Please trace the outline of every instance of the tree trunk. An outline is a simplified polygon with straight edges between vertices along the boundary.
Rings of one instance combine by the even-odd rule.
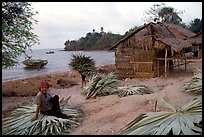
[[[86,75],[81,74],[82,82],[82,87],[86,85]]]

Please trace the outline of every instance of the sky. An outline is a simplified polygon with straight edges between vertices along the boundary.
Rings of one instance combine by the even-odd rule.
[[[40,41],[40,45],[34,45],[31,49],[48,49],[59,48],[63,49],[65,47],[64,43],[68,40],[77,40],[82,37],[85,37],[88,32],[92,32],[94,28],[96,32],[100,32],[101,26],[105,32],[111,32],[115,34],[119,34],[124,35],[126,31],[135,26],[142,26],[145,22],[144,17],[148,15],[144,12],[148,11],[153,4],[160,4],[160,2],[33,2],[32,5],[33,10],[39,13],[33,17],[39,22],[37,24],[33,24],[33,32],[38,35]],[[197,18],[202,19],[202,2],[163,2],[166,7],[171,7],[178,11],[184,11],[184,13],[179,15],[182,19],[184,23],[189,24],[193,19]]]

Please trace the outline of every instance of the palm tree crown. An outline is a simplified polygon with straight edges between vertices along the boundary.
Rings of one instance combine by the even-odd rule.
[[[70,68],[79,72],[82,78],[82,85],[83,87],[83,82],[85,82],[86,75],[87,76],[88,76],[94,73],[95,71],[95,62],[90,56],[86,56],[79,53],[80,54],[72,54],[72,57],[70,63],[68,64]]]

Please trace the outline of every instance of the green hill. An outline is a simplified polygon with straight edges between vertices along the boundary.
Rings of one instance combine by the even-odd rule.
[[[110,32],[107,33],[103,32],[97,33],[99,32],[94,32],[90,33],[90,32],[86,34],[86,37],[82,37],[78,40],[73,40],[71,41],[67,40],[64,45],[65,45],[65,48],[63,48],[67,51],[85,50],[106,50],[110,48],[110,47],[124,37],[123,36],[123,35],[118,34],[114,34]]]

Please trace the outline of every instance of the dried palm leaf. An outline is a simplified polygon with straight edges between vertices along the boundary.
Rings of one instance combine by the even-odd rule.
[[[182,91],[187,92],[198,94],[202,94],[202,70],[197,69],[199,70],[196,72],[194,72],[194,74],[192,78],[189,82],[185,83],[184,88],[184,90]]]
[[[86,95],[86,99],[88,99],[92,97],[93,98],[95,98],[97,96],[104,96],[116,93],[117,91],[117,87],[120,86],[121,86],[122,82],[120,80],[116,79],[116,78],[113,72],[110,73],[106,75],[95,75],[92,77],[90,79],[87,84],[83,89],[82,94],[85,95]]]
[[[139,94],[141,95],[146,94],[151,94],[152,92],[149,88],[143,85],[125,85],[127,86],[118,87],[118,92],[119,92],[118,96],[123,97],[130,95]]]
[[[201,125],[202,119],[202,97],[200,96],[191,102],[182,107],[177,107],[172,104],[166,100],[162,99],[166,106],[170,108],[174,112],[149,112],[145,114],[142,114],[137,117],[131,122],[125,126],[120,134],[128,134],[133,135],[131,134],[138,135],[171,135],[169,134],[178,135],[201,135],[202,133],[202,123]]]
[[[33,101],[28,102],[28,104],[18,107],[16,110],[12,111],[11,115],[9,117],[3,118],[2,126],[2,134],[5,135],[60,135],[67,134],[73,130],[75,128],[79,126],[79,123],[82,117],[83,113],[82,111],[74,106],[68,105],[68,99],[66,99],[60,101],[60,106],[62,111],[69,116],[69,119],[66,119],[58,118],[54,116],[50,116],[42,115],[40,113],[38,120],[31,122],[31,120],[35,114],[35,110],[36,106],[33,102]]]

